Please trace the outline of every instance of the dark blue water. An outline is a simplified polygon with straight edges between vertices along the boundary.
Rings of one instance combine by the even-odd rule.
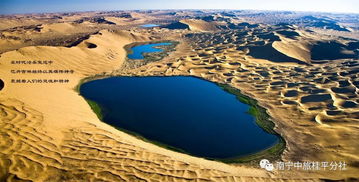
[[[247,114],[249,106],[238,101],[235,96],[223,90],[216,84],[193,77],[113,77],[100,80],[91,81],[84,84],[80,87],[80,92],[85,98],[96,102],[105,109],[103,121],[111,125],[137,133],[148,139],[181,149],[190,154],[201,157],[220,158],[227,158],[245,155],[260,151],[269,147],[278,142],[277,136],[268,133],[263,130],[256,124],[253,116]]]
[[[141,25],[141,27],[148,28],[156,27],[160,25],[154,24],[144,24],[146,25]]]
[[[154,44],[148,44],[135,46],[131,48],[132,52],[132,54],[128,54],[128,58],[131,59],[144,59],[143,53],[160,52],[164,51],[163,50],[158,48],[153,48],[157,46],[164,46],[173,44],[171,43],[156,43]]]

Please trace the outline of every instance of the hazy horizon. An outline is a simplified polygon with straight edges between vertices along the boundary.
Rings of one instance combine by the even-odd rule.
[[[187,0],[176,1],[150,0],[134,0],[130,1],[118,0],[102,0],[104,1],[96,0],[92,1],[80,0],[61,0],[63,1],[56,0],[52,1],[40,0],[2,0],[0,3],[0,14],[16,14],[39,13],[73,12],[80,11],[105,11],[128,10],[150,10],[161,9],[165,10],[180,9],[208,9],[217,10],[215,9],[224,10],[258,10],[281,11],[293,11],[316,12],[341,13],[359,13],[359,3],[355,0],[303,0],[299,1],[289,0],[252,0],[248,1],[244,0],[199,0],[195,1]]]

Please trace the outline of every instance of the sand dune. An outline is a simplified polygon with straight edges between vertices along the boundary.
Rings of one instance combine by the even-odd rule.
[[[3,30],[20,26],[27,26],[40,24],[43,22],[40,20],[34,19],[28,18],[30,19],[18,19],[14,17],[15,18],[8,19],[10,18],[0,18],[0,30]]]
[[[55,23],[53,24],[46,24],[41,26],[41,33],[52,32],[61,32],[59,33],[73,32],[73,28],[74,29],[77,27],[70,23]]]
[[[161,26],[162,28],[173,29],[187,29],[193,31],[205,32],[214,31],[218,30],[217,25],[216,23],[212,22],[208,22],[203,20],[191,19],[185,19],[183,20],[182,20],[165,25]]]
[[[358,60],[350,59],[317,60],[320,64],[313,62],[313,44],[318,41],[320,50],[326,50],[327,43],[334,42],[338,49],[344,48],[350,51],[356,46],[355,42],[338,38],[320,36],[315,34],[295,34],[291,27],[280,32],[264,25],[251,26],[247,25],[218,32],[215,23],[200,20],[186,19],[179,22],[188,26],[191,30],[172,30],[163,28],[149,29],[137,28],[138,24],[155,20],[146,13],[136,12],[131,14],[130,23],[119,17],[103,15],[108,21],[114,22],[118,25],[105,25],[94,23],[71,23],[65,21],[75,21],[85,17],[99,16],[95,11],[85,14],[77,13],[62,16],[65,23],[52,20],[41,20],[40,33],[37,26],[21,28],[18,20],[10,25],[1,21],[0,27],[19,27],[13,30],[2,31],[3,39],[0,39],[0,45],[8,45],[12,47],[9,51],[1,47],[0,66],[0,74],[5,86],[0,92],[0,181],[183,181],[309,181],[358,179],[358,165],[359,157],[357,153],[359,136],[357,127],[359,102],[358,97],[359,81],[357,76],[359,67]],[[165,149],[138,139],[120,131],[100,121],[85,100],[76,91],[76,87],[84,78],[119,76],[166,76],[183,75],[199,77],[213,82],[224,83],[239,89],[245,94],[258,100],[259,104],[266,108],[276,126],[275,130],[286,140],[286,150],[277,161],[346,161],[348,166],[346,171],[310,171],[296,170],[268,172],[259,168],[256,162],[244,164],[226,164],[190,156]],[[153,62],[135,69],[123,68],[123,63],[128,63],[124,46],[131,43],[150,40],[170,40],[181,41],[175,51],[161,61]],[[11,70],[20,69],[66,69],[73,70],[75,74],[12,74]],[[19,84],[11,83],[11,79],[68,79],[69,83],[37,84]],[[54,63],[50,65],[15,65],[10,62],[14,60],[50,60]],[[51,39],[50,43],[42,42],[44,37],[64,38],[64,34],[76,34],[81,33],[65,44],[62,39],[57,40]],[[183,11],[180,16],[195,15],[199,12],[188,12]],[[27,20],[21,20],[26,25],[34,23]],[[266,50],[268,54],[258,53],[258,50]],[[27,45],[25,35],[31,35]],[[114,30],[123,28],[122,23],[129,30]],[[156,17],[158,21],[167,21]]]
[[[243,51],[232,48],[230,41],[224,46],[222,40],[220,46],[207,40],[222,39],[220,34],[190,36],[190,41],[197,42],[192,48],[192,52],[177,58],[175,62],[170,58],[160,63],[153,63],[128,73],[130,75],[163,75],[167,76],[176,75],[187,75],[200,77],[214,82],[225,83],[237,88],[259,101],[261,105],[268,109],[271,116],[275,119],[276,131],[284,137],[287,143],[286,150],[282,156],[285,161],[317,160],[322,161],[348,161],[349,168],[345,171],[332,171],[328,173],[324,171],[319,171],[313,176],[324,175],[320,178],[331,178],[335,179],[351,177],[357,177],[357,167],[358,155],[354,155],[359,146],[354,144],[358,138],[355,124],[358,120],[357,87],[351,83],[357,80],[355,76],[359,65],[357,61],[345,60],[337,60],[316,65],[280,64],[270,61],[261,61],[245,55]],[[226,47],[215,52],[209,52],[214,47]],[[340,141],[340,143],[333,143],[333,141]],[[308,172],[307,177],[312,176]]]
[[[4,166],[0,172],[0,178],[10,180],[20,179],[24,180],[47,181],[99,180],[120,181],[154,180],[167,181],[177,180],[181,181],[198,179],[218,181],[239,180],[257,180],[261,181],[279,178],[289,178],[288,174],[280,174],[273,178],[272,174],[263,170],[241,166],[233,166],[213,161],[209,161],[170,151],[139,140],[102,123],[92,111],[84,99],[77,94],[74,88],[82,78],[106,72],[110,73],[118,68],[123,62],[125,53],[121,45],[133,42],[149,40],[142,35],[125,31],[119,32],[101,31],[99,35],[94,35],[77,46],[70,48],[40,46],[28,47],[2,54],[0,61],[2,78],[6,83],[10,83],[10,78],[40,78],[44,75],[35,75],[27,74],[15,76],[8,72],[16,67],[10,64],[11,60],[25,59],[36,60],[40,59],[53,60],[52,69],[75,69],[75,74],[63,76],[47,75],[52,78],[63,78],[70,79],[69,84],[30,84],[25,87],[20,84],[13,84],[6,87],[0,92],[2,121],[0,130],[1,136],[0,164]],[[85,45],[90,42],[98,47],[90,49]],[[43,69],[43,65],[29,66],[34,69]],[[175,53],[171,56],[175,56],[182,53]],[[303,181],[307,178],[303,176]]]
[[[202,20],[186,19],[185,20],[181,20],[180,22],[188,25],[190,29],[190,30],[197,31],[214,31],[218,30],[215,23],[211,22],[209,22]]]
[[[75,23],[52,23],[48,24],[43,24],[23,27],[19,27],[2,31],[0,35],[0,44],[7,44],[7,46],[0,46],[0,53],[17,49],[28,46],[42,46],[46,45],[57,46],[68,46],[81,39],[97,32],[100,29],[90,25],[86,25]]]
[[[262,170],[234,167],[216,162],[207,161],[169,151],[136,139],[109,126],[99,121],[84,99],[78,95],[74,89],[80,79],[91,75],[100,74],[118,69],[124,59],[125,54],[124,45],[132,42],[149,40],[147,38],[130,32],[116,32],[102,31],[97,35],[92,36],[87,40],[73,48],[39,46],[33,47],[28,47],[2,54],[0,59],[2,79],[8,84],[0,93],[1,105],[1,138],[0,163],[2,167],[0,171],[0,178],[10,180],[60,181],[87,180],[124,180],[129,181],[146,179],[157,180],[165,180],[216,179],[220,180],[231,179],[252,179],[253,173],[258,179],[270,177],[267,173]],[[75,74],[62,76],[44,75],[51,78],[63,78],[71,80],[68,84],[30,84],[25,87],[20,84],[10,84],[10,78],[40,78],[44,76],[36,74],[12,75],[9,70],[15,69],[17,65],[11,65],[10,60],[36,60],[43,59],[55,61],[50,69],[75,69]],[[88,49],[84,42],[90,42],[99,46],[94,49]],[[39,69],[50,66],[34,65],[26,68]],[[237,177],[229,174],[236,173],[241,170],[241,175]]]
[[[347,46],[344,44],[340,42],[336,41],[330,41],[326,42],[322,41],[317,41],[313,46],[311,51],[312,55],[311,55],[313,60],[329,60],[344,59],[357,58],[358,55],[352,50],[349,50]]]
[[[296,59],[295,53],[300,52],[302,51],[297,49],[299,48],[297,47],[293,47],[297,50],[295,51],[284,51],[284,49],[281,49],[283,46],[278,46],[278,42],[276,45],[274,41],[273,45],[268,44],[264,46],[258,46],[250,47],[249,50],[249,55],[250,55],[255,58],[259,59],[268,60],[277,63],[281,63],[285,62],[303,64],[299,59]],[[285,46],[287,48],[290,48],[287,43]],[[279,47],[281,51],[277,51],[278,47]]]
[[[311,54],[310,49],[311,51],[311,46],[310,42],[304,40],[300,41],[296,40],[288,39],[281,37],[281,41],[274,41],[272,45],[275,49],[284,54],[288,56],[299,60],[304,62],[309,63],[311,62]]]

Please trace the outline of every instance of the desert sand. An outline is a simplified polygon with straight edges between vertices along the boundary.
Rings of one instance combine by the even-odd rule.
[[[336,41],[341,45],[347,44],[351,41],[344,39],[334,39],[329,36],[314,34],[295,28],[294,32],[298,33],[279,32],[262,25],[241,29],[220,31],[215,23],[202,20],[182,20],[192,28],[175,30],[163,28],[143,29],[136,25],[141,23],[164,22],[157,16],[150,16],[136,12],[127,18],[110,16],[103,19],[90,19],[97,13],[66,15],[62,22],[43,20],[35,17],[31,20],[38,24],[34,30],[33,23],[26,19],[21,22],[0,24],[3,37],[0,41],[1,48],[0,65],[0,75],[6,86],[0,92],[0,181],[175,181],[320,181],[324,179],[338,180],[343,179],[358,179],[359,150],[358,103],[358,60],[350,58],[353,52],[349,49],[343,52],[342,58],[331,61],[325,59],[313,60],[313,49],[325,49],[317,46]],[[244,94],[256,99],[268,112],[276,126],[275,130],[286,140],[286,148],[279,161],[346,161],[348,170],[343,171],[277,171],[269,172],[260,168],[255,164],[230,164],[198,158],[165,149],[150,143],[145,142],[118,130],[100,121],[85,100],[78,93],[76,89],[83,79],[120,75],[133,76],[162,76],[187,75],[199,77],[214,82],[228,84],[241,90]],[[175,51],[162,60],[133,68],[123,67],[127,61],[124,46],[136,42],[152,41],[155,40],[172,40],[180,42]],[[19,68],[40,70],[49,69],[60,69],[73,70],[74,74],[12,74],[11,71]],[[11,83],[12,79],[43,79],[69,79],[68,83],[37,84]],[[10,64],[15,60],[52,60],[52,65],[22,65]],[[51,35],[58,38],[47,42],[42,40]],[[73,17],[88,17],[84,21],[78,22]],[[19,28],[19,24],[33,27],[28,29]],[[293,32],[285,27],[276,27],[279,29]],[[66,36],[66,42],[61,39]]]

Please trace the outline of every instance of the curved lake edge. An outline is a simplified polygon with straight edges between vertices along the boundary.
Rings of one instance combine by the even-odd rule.
[[[155,41],[139,42],[135,42],[125,45],[124,48],[126,52],[126,55],[125,63],[132,65],[139,65],[135,67],[144,65],[148,63],[157,61],[161,60],[165,57],[171,52],[172,52],[176,51],[176,47],[180,42],[172,40],[161,40],[159,41]],[[145,59],[131,59],[126,56],[133,53],[132,48],[137,46],[144,45],[153,44],[157,44],[159,43],[171,43],[171,45],[154,46],[154,48],[158,48],[162,50],[161,52],[157,52],[145,53],[143,54],[144,58]]]
[[[252,115],[255,119],[256,124],[262,129],[269,133],[278,136],[278,142],[272,146],[268,148],[248,155],[229,158],[221,159],[216,158],[200,157],[210,160],[218,161],[226,163],[248,163],[256,165],[263,158],[267,159],[271,161],[280,160],[282,154],[286,147],[286,143],[283,137],[274,130],[275,124],[271,119],[266,109],[258,104],[258,101],[244,94],[238,89],[231,86],[227,84],[214,82],[205,79],[200,77],[195,76],[183,75],[175,75],[171,76],[145,76],[148,77],[171,77],[175,76],[186,77],[192,77],[216,84],[222,89],[227,92],[236,96],[239,101],[250,106],[248,113]],[[84,98],[89,105],[93,111],[102,122],[103,112],[105,112],[101,106],[95,102],[87,99],[80,94],[80,88],[82,84],[92,81],[97,80],[104,79],[112,77],[146,77],[144,76],[139,76],[135,75],[131,76],[127,75],[94,75],[80,80],[79,84],[75,87],[75,91],[82,97]],[[195,157],[199,157],[191,154],[181,149],[156,141],[147,139],[138,133],[121,128],[110,125],[120,131],[124,132],[133,136],[141,140],[158,146],[163,148],[177,152],[183,153]]]
[[[220,161],[228,163],[242,163],[251,162],[255,161],[256,162],[264,158],[272,161],[280,159],[281,155],[285,149],[286,145],[284,138],[274,130],[275,124],[271,119],[265,108],[259,104],[257,100],[248,96],[244,94],[238,89],[227,84],[219,83],[215,83],[225,91],[236,96],[237,100],[241,102],[250,106],[248,113],[254,117],[257,125],[261,128],[267,132],[277,136],[278,138],[278,142],[272,146],[268,148],[258,152],[244,156],[240,156],[232,158],[224,159],[220,159]]]

